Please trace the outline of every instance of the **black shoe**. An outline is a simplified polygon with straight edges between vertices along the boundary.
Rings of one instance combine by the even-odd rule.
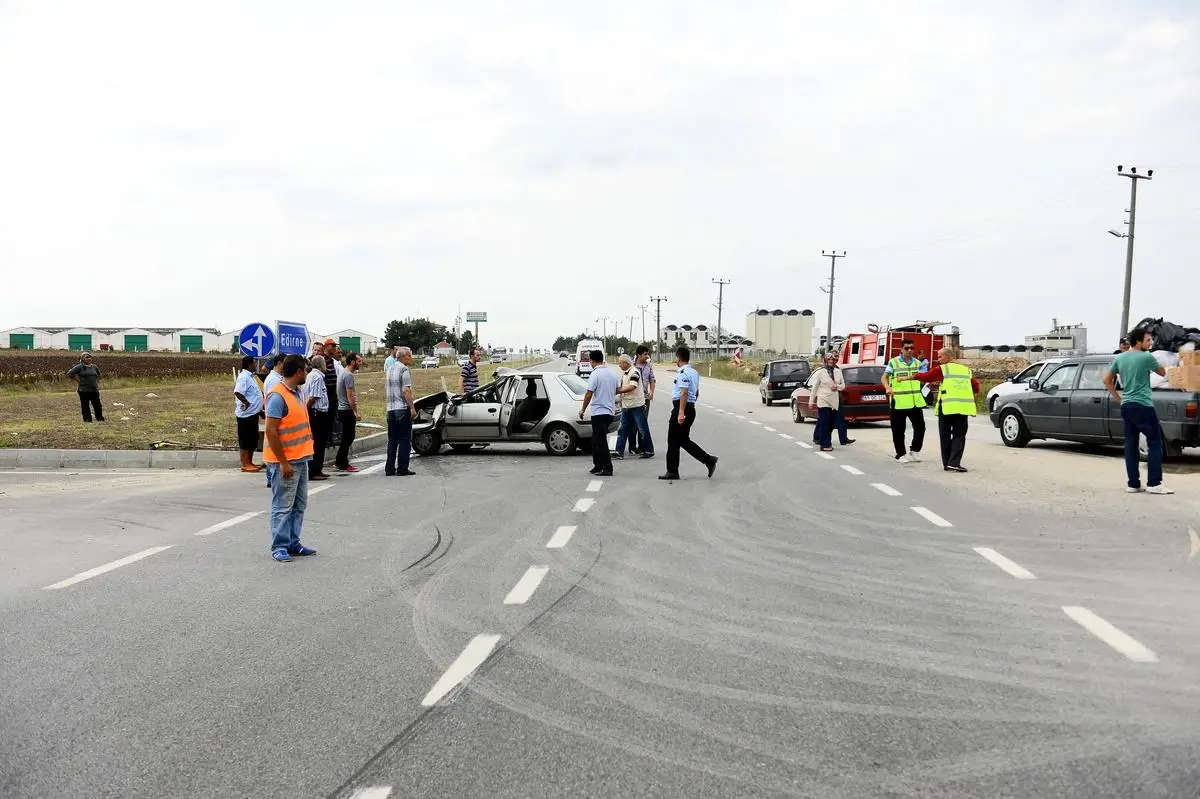
[[[715,457],[712,457],[707,465],[708,473],[708,477],[711,478],[715,472],[719,458]]]
[[[616,459],[621,459],[623,460],[625,456],[623,452],[614,452],[610,453],[612,457]]]
[[[413,476],[416,474],[414,471],[407,469],[401,471],[395,472],[396,476]]]
[[[395,476],[397,473],[394,471],[385,471],[383,476]],[[311,480],[311,475],[310,478]]]
[[[608,477],[613,476],[613,471],[609,470],[603,470],[595,473],[596,475],[602,477]]]
[[[967,473],[968,469],[960,465],[958,466],[949,466],[945,467],[945,471],[951,471],[961,473]]]
[[[589,473],[594,475],[598,474],[601,470],[595,467],[593,467],[589,472]]]
[[[655,454],[651,452],[650,453],[642,452],[639,456],[640,459],[653,459],[655,456]]]
[[[849,445],[855,443],[856,439],[847,439],[847,440],[839,442],[840,445],[843,446]]]
[[[666,473],[659,476],[658,479],[661,480],[673,481],[680,480],[680,477],[678,473]]]

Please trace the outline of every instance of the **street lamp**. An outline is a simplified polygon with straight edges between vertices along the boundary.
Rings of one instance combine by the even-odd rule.
[[[1122,165],[1118,165],[1117,170],[1118,175],[1129,178],[1131,182],[1131,192],[1129,209],[1128,232],[1124,236],[1114,231],[1108,231],[1118,237],[1126,237],[1126,266],[1120,334],[1125,336],[1128,332],[1131,290],[1136,210],[1137,182],[1142,179],[1152,179],[1154,169],[1149,169],[1143,174],[1139,173],[1136,167],[1132,166],[1127,169]]]

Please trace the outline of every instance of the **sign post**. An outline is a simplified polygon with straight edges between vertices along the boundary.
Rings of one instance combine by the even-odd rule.
[[[252,322],[244,327],[239,334],[239,349],[245,355],[260,359],[266,358],[275,352],[276,342],[276,333],[270,326],[260,322]]]
[[[468,323],[474,323],[474,336],[475,346],[479,346],[479,323],[487,323],[487,312],[474,312],[468,311],[465,318]]]
[[[305,324],[296,322],[276,321],[276,339],[279,352],[285,354],[297,354],[303,356],[308,356],[309,334]]]

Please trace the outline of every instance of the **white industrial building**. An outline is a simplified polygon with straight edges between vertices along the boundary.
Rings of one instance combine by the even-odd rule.
[[[660,351],[668,352],[681,345],[685,345],[700,359],[709,358],[718,353],[716,330],[703,324],[696,325],[684,324],[680,325],[668,324],[661,329]],[[740,348],[747,350],[756,345],[751,339],[734,334],[730,335],[726,329],[720,337],[719,352],[721,356],[732,356],[735,351]]]
[[[362,355],[374,355],[379,347],[379,338],[359,330],[347,329],[333,333],[314,336],[313,341],[324,341],[331,338],[338,343],[343,353],[356,352]]]
[[[794,355],[809,355],[813,353],[814,314],[811,310],[776,310],[759,309],[746,316],[746,337],[754,342],[754,349],[768,353]]]
[[[0,347],[15,349],[60,349],[80,351],[100,351],[105,350],[128,351],[214,352],[228,352],[233,346],[233,334],[221,334],[219,330],[208,328],[183,328],[133,327],[123,328],[57,327],[40,326],[36,327],[18,327],[0,332]]]

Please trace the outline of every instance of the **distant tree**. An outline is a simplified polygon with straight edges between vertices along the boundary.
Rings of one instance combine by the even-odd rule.
[[[466,329],[463,333],[459,341],[459,352],[464,354],[469,353],[471,349],[475,344],[474,337],[472,331]]]
[[[385,346],[389,349],[403,344],[407,345],[407,340],[409,337],[409,329],[407,324],[399,320],[393,320],[387,324],[383,338]]]

